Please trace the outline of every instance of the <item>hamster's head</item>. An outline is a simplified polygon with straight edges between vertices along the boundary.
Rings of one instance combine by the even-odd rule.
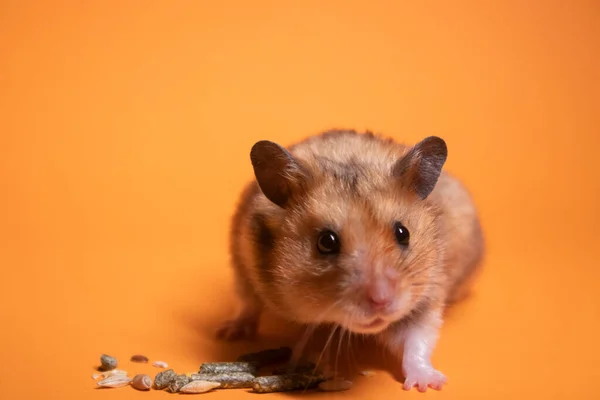
[[[268,255],[269,261],[258,274],[271,302],[290,318],[303,323],[333,323],[355,333],[377,333],[428,304],[441,283],[440,259],[442,246],[438,237],[440,211],[427,200],[437,182],[447,155],[446,143],[438,137],[429,137],[390,160],[353,158],[352,162],[334,160],[303,152],[295,154],[272,142],[262,141],[255,144],[250,154],[256,178],[263,194],[278,210],[277,226],[267,228],[273,243]]]

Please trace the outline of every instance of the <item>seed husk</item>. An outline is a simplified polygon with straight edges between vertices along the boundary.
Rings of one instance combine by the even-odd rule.
[[[100,358],[101,365],[100,368],[101,371],[106,371],[111,370],[116,368],[118,364],[117,360],[113,357],[105,354],[102,354]]]
[[[149,375],[143,374],[139,374],[135,376],[131,382],[131,386],[136,389],[139,390],[146,391],[151,389],[152,385],[152,380]]]
[[[158,373],[155,377],[154,381],[154,385],[157,390],[161,390],[167,388],[168,385],[175,379],[177,375],[173,369],[169,369]]]
[[[162,361],[155,361],[153,364],[154,367],[161,368],[168,368],[168,364],[166,362]]]
[[[325,391],[344,391],[350,389],[354,382],[346,380],[337,378],[330,380],[321,382],[318,386],[320,390]]]
[[[251,362],[256,363],[260,367],[271,364],[276,364],[288,362],[291,358],[292,354],[292,349],[289,347],[281,347],[279,348],[269,349],[257,352],[244,354],[238,357],[237,362]]]
[[[149,359],[146,356],[137,354],[135,355],[133,355],[130,360],[131,362],[144,363],[148,363]]]
[[[252,388],[254,392],[261,393],[288,392],[292,391],[307,390],[315,388],[324,379],[319,376],[313,376],[309,374],[293,373],[291,374],[287,374],[257,377],[252,382]]]
[[[221,388],[227,389],[234,388],[249,388],[252,386],[251,384],[255,376],[249,373],[245,372],[232,372],[228,373],[210,374],[205,373],[197,374],[193,374],[191,377],[192,380],[199,380],[204,381],[217,382],[221,384]]]
[[[200,380],[196,380],[190,382],[184,386],[179,390],[182,393],[204,393],[212,390],[221,386],[221,384],[217,382],[206,381]]]
[[[133,380],[125,375],[113,375],[97,382],[98,386],[108,388],[116,388],[126,386]]]
[[[361,375],[367,377],[372,377],[376,375],[376,373],[374,371],[370,370],[365,370],[360,372]]]
[[[251,362],[213,362],[209,363],[203,363],[200,367],[199,374],[216,374],[238,372],[245,372],[254,375],[258,374],[258,367],[257,363]]]
[[[115,369],[113,370],[93,374],[92,377],[95,381],[96,380],[101,377],[106,378],[115,375],[127,375],[127,372],[123,370]]]
[[[183,374],[181,374],[176,376],[174,380],[171,381],[168,385],[168,390],[172,393],[180,392],[179,391],[180,389],[186,385],[191,381],[191,378]]]

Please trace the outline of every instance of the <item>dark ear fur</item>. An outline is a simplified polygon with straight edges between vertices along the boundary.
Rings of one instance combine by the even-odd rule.
[[[273,142],[264,140],[255,143],[250,152],[250,156],[256,179],[264,195],[273,203],[283,208],[287,205],[293,196],[299,191],[307,176],[306,170],[300,164],[292,155],[288,150]]]
[[[422,199],[427,198],[433,190],[437,182],[444,164],[447,158],[447,147],[445,141],[438,137],[432,136],[426,138],[417,144],[412,148],[400,159],[396,163],[393,168],[392,174],[400,183],[403,187],[416,193]]]

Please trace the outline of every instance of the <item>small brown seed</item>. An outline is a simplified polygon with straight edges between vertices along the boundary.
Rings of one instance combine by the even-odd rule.
[[[155,361],[153,364],[154,367],[161,368],[167,368],[168,366],[168,364],[166,362],[162,361]]]
[[[179,392],[184,393],[204,393],[212,390],[221,386],[221,384],[217,382],[206,381],[196,380],[197,381],[192,381],[187,384],[180,389]]]
[[[353,384],[353,382],[347,380],[339,379],[334,379],[322,382],[318,386],[320,390],[327,391],[343,391],[347,390],[351,388]]]
[[[133,379],[131,383],[132,387],[138,390],[149,390],[152,386],[152,380],[148,375],[142,374],[137,374]]]
[[[132,362],[143,363],[147,363],[149,360],[146,356],[142,355],[133,355],[130,360]]]
[[[105,354],[102,354],[100,358],[101,366],[100,365],[100,370],[105,371],[111,370],[116,368],[118,364],[117,360],[113,357]]]
[[[122,387],[127,385],[131,382],[131,378],[130,378],[125,375],[114,375],[97,382],[98,386],[103,387],[111,388],[115,388]]]
[[[157,390],[161,390],[167,388],[168,385],[175,379],[177,375],[173,369],[169,369],[158,373],[155,377],[154,381],[154,385]]]

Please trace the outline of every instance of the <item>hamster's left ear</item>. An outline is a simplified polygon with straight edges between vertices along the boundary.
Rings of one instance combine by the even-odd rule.
[[[394,164],[392,171],[393,177],[398,180],[402,187],[415,193],[422,199],[427,198],[433,190],[439,178],[443,166],[447,158],[447,147],[445,141],[438,137],[432,136],[424,139],[413,147]]]

